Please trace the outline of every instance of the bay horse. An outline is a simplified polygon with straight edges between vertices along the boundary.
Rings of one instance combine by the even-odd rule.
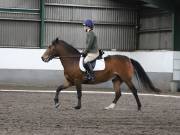
[[[76,49],[64,41],[57,38],[48,46],[48,47],[44,53],[41,58],[44,62],[48,62],[54,58],[57,57],[59,58],[64,68],[64,76],[65,78],[64,83],[57,88],[54,100],[56,109],[58,106],[59,108],[59,94],[61,90],[68,88],[72,86],[75,86],[77,91],[77,100],[78,98],[77,106],[73,107],[76,109],[80,109],[81,107],[82,88],[81,85],[84,84],[96,84],[100,83],[105,82],[111,79],[113,84],[113,87],[115,91],[115,95],[114,99],[111,104],[107,107],[104,109],[113,109],[121,95],[120,85],[124,82],[130,89],[136,100],[138,109],[139,111],[141,108],[141,103],[138,96],[137,90],[135,86],[132,81],[132,77],[135,75],[145,88],[150,89],[155,92],[159,93],[160,91],[159,89],[155,88],[153,84],[149,78],[141,65],[136,61],[125,56],[119,55],[108,56],[104,58],[105,60],[105,69],[101,71],[95,71],[95,80],[91,81],[88,81],[84,80],[85,72],[81,71],[79,67],[79,62],[81,55],[81,53]]]

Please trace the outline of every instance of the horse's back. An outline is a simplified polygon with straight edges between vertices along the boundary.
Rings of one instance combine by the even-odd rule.
[[[111,61],[115,61],[119,63],[128,62],[130,62],[130,58],[126,56],[122,55],[112,55],[110,56],[110,55],[104,58],[106,60],[104,61],[110,62]]]

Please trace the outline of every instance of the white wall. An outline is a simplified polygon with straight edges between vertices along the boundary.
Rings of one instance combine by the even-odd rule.
[[[44,63],[41,59],[42,54],[46,50],[42,49],[14,49],[0,48],[0,69],[28,69],[47,70],[63,70],[63,68],[61,64],[57,58],[53,60],[48,63]],[[141,63],[141,64],[144,68],[146,72],[158,72],[169,73],[173,73],[173,51],[145,51],[125,52],[107,51],[105,55],[114,55],[116,54],[125,55],[136,60]]]

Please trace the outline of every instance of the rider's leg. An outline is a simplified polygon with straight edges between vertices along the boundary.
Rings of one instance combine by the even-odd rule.
[[[87,74],[86,79],[89,80],[94,80],[94,77],[93,68],[90,62],[87,62],[84,66],[86,70],[86,76]]]
[[[96,53],[89,53],[84,59],[84,66],[86,70],[86,79],[89,80],[94,80],[94,75],[93,68],[90,62],[94,60],[98,57],[99,53],[100,52]]]

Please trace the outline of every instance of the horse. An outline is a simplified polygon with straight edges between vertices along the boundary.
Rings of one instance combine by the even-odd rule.
[[[82,108],[81,107],[82,88],[82,84],[96,84],[112,80],[113,86],[113,88],[115,92],[115,96],[112,102],[109,106],[105,107],[105,109],[112,109],[116,107],[117,102],[121,96],[121,91],[120,87],[122,83],[124,83],[128,86],[135,98],[137,105],[138,110],[141,110],[141,103],[138,96],[137,90],[135,86],[132,81],[133,76],[135,75],[138,81],[142,82],[141,83],[144,87],[157,93],[161,92],[160,91],[159,89],[155,88],[152,82],[149,78],[142,66],[141,67],[140,63],[135,60],[122,55],[110,55],[104,58],[105,64],[105,69],[101,71],[96,71],[94,72],[95,78],[95,80],[91,81],[92,80],[88,81],[84,79],[85,77],[85,72],[81,71],[79,67],[79,62],[81,55],[81,53],[75,48],[71,45],[70,45],[66,42],[57,38],[48,46],[48,47],[44,53],[41,58],[44,62],[48,62],[53,59],[55,58],[59,58],[64,68],[64,76],[65,78],[63,84],[62,84],[56,89],[56,93],[54,98],[55,106],[57,109],[59,106],[59,93],[64,89],[68,88],[72,86],[75,86],[77,91],[77,97],[78,101],[76,106],[73,108],[78,109]]]

